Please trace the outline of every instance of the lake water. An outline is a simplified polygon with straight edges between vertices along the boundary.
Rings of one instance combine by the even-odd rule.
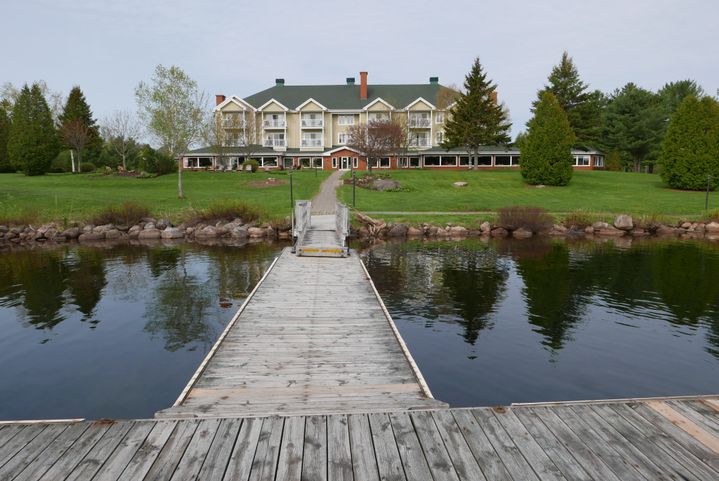
[[[719,393],[719,246],[697,242],[645,242],[630,248],[590,242],[511,241],[471,242],[393,243],[364,249],[361,254],[382,296],[435,396],[455,406],[491,405],[533,401]],[[260,244],[242,247],[206,247],[183,244],[177,246],[84,248],[34,249],[0,253],[0,419],[57,418],[145,418],[172,404],[239,305],[283,246]]]

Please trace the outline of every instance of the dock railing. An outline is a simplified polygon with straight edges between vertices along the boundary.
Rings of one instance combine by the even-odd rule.
[[[295,240],[293,251],[300,245],[302,245],[305,235],[311,224],[311,201],[307,200],[297,200],[295,204],[292,221],[293,221],[293,236]]]
[[[350,220],[348,207],[342,203],[338,202],[336,208],[336,232],[338,239],[340,243],[343,248],[347,246],[346,240],[349,235]]]

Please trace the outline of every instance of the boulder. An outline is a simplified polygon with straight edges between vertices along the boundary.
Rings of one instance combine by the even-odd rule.
[[[467,230],[465,227],[461,226],[453,226],[448,229],[451,236],[466,236],[467,234]]]
[[[0,234],[8,233],[9,229],[8,227],[4,225],[0,225]]]
[[[291,235],[290,231],[280,231],[278,234],[278,238],[284,240],[290,239]]]
[[[567,235],[568,231],[568,229],[564,226],[560,224],[554,224],[552,228],[550,229],[549,234],[550,235],[558,236]]]
[[[403,224],[392,224],[389,228],[387,235],[389,237],[406,237],[408,232],[408,227]]]
[[[530,230],[523,227],[520,227],[512,232],[512,237],[519,239],[525,239],[530,238],[533,236],[533,232]]]
[[[264,237],[266,233],[264,229],[260,227],[249,227],[248,230],[249,237],[254,238],[259,238]]]
[[[588,235],[593,235],[594,233],[594,227],[592,226],[588,226],[584,228],[584,233]]]
[[[645,229],[637,227],[633,229],[630,233],[633,237],[641,237],[649,235],[649,234]]]
[[[492,228],[490,223],[487,221],[485,221],[480,224],[480,230],[483,234],[487,234],[491,232]]]
[[[112,229],[105,232],[105,239],[110,240],[114,240],[122,238],[124,234],[120,231],[116,229]]]
[[[454,181],[452,185],[455,187],[465,187],[469,184],[467,182],[461,181],[456,181],[455,183]]]
[[[166,219],[159,219],[157,223],[156,222],[156,227],[161,230],[163,230],[167,228],[167,227],[171,227],[172,225],[170,221]]]
[[[599,221],[596,222],[592,224],[591,228],[596,231],[598,230],[605,229],[609,227],[609,224],[605,222]]]
[[[400,188],[400,183],[394,180],[388,179],[377,179],[372,182],[372,187],[374,190],[381,191],[396,190]]]
[[[502,227],[498,227],[491,230],[490,235],[493,237],[505,237],[508,235],[508,231]]]
[[[610,225],[605,226],[607,227],[595,230],[595,234],[599,236],[614,237],[621,237],[627,232]]]
[[[77,227],[70,227],[62,232],[62,236],[66,237],[68,239],[77,239],[79,236],[81,232],[79,228]]]
[[[705,224],[704,228],[707,233],[719,233],[719,222],[712,221],[712,222]]]
[[[229,231],[232,238],[240,239],[244,239],[248,237],[249,235],[247,227],[241,225],[237,225]]]
[[[156,224],[152,222],[148,222],[143,226],[143,230],[153,230],[157,229]]]
[[[656,236],[673,236],[677,234],[677,229],[673,227],[665,225],[664,226],[663,224],[658,226],[655,232]]]
[[[613,224],[616,229],[627,231],[631,230],[634,226],[633,219],[631,216],[622,214],[617,216],[614,220]]]
[[[155,240],[161,238],[161,230],[154,228],[152,229],[144,229],[138,232],[137,239],[142,240]]]
[[[167,227],[161,231],[161,239],[179,239],[184,238],[184,231],[174,227],[169,227],[165,226]]]
[[[83,226],[82,231],[83,232],[92,232],[94,227],[92,224],[88,224],[88,225]]]
[[[408,227],[407,232],[407,236],[412,237],[422,237],[424,233],[423,234],[423,230],[415,227]]]
[[[91,241],[104,240],[105,238],[105,232],[83,232],[78,238],[79,242],[87,241]]]
[[[268,237],[273,238],[276,236],[276,232],[274,228],[270,226],[269,226],[265,228],[265,235]]]
[[[684,222],[681,224],[681,228],[687,230],[694,230],[695,227],[696,226],[689,222]]]
[[[115,229],[115,226],[111,224],[107,224],[103,225],[97,226],[93,228],[93,232],[101,233],[109,231]]]
[[[202,228],[195,231],[195,238],[203,238],[205,239],[210,238],[214,238],[218,237],[218,229],[214,226],[206,226]]]

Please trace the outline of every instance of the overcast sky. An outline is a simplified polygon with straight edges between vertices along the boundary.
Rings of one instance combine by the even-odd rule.
[[[285,78],[287,84],[336,84],[367,69],[370,83],[422,83],[437,75],[443,84],[460,84],[474,59],[478,55],[491,78],[498,83],[500,99],[508,105],[515,134],[525,127],[531,102],[565,48],[574,59],[585,82],[608,93],[630,81],[655,91],[668,81],[693,78],[712,94],[719,88],[719,0],[603,0],[588,2],[579,0],[451,1],[359,0],[355,1],[215,0],[2,0],[0,7],[0,81],[18,84],[44,79],[52,89],[67,93],[73,84],[80,84],[98,120],[116,109],[136,109],[133,90],[138,81],[149,78],[156,64],[181,66],[207,93],[246,96],[273,85],[275,77]]]

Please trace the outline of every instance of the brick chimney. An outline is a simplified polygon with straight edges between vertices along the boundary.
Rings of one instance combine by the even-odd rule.
[[[226,97],[225,95],[217,94],[216,97],[216,105],[218,105],[225,101]]]
[[[497,105],[498,103],[497,91],[493,91],[490,93],[490,97],[494,104]]]
[[[367,77],[368,73],[366,71],[362,71],[361,73],[360,71],[360,98],[364,100],[368,99],[368,94]]]

